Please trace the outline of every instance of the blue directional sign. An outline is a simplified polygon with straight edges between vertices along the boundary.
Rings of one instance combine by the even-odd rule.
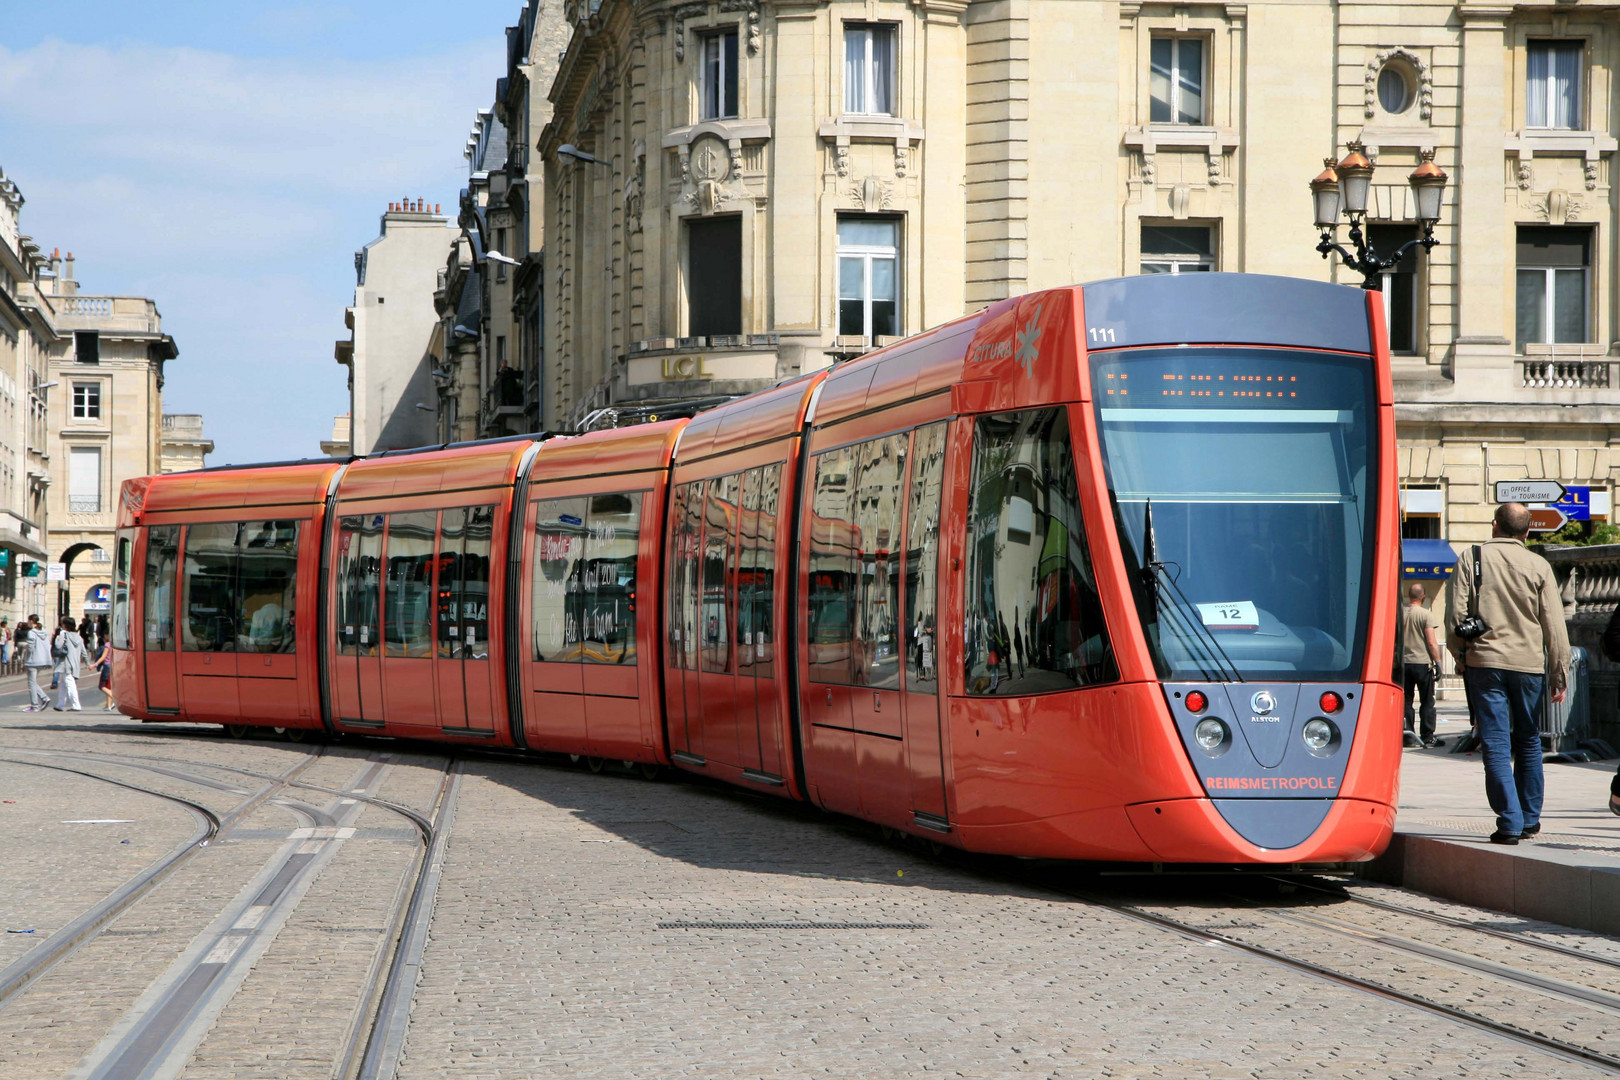
[[[1563,511],[1570,521],[1590,521],[1590,486],[1565,486],[1565,494],[1555,502],[1550,504]]]

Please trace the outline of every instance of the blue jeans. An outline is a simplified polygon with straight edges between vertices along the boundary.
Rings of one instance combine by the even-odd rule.
[[[1544,791],[1543,760],[1537,717],[1544,687],[1544,676],[1508,670],[1470,667],[1464,670],[1467,689],[1473,701],[1478,734],[1481,741],[1489,806],[1496,812],[1498,830],[1516,836],[1526,828],[1539,823]]]

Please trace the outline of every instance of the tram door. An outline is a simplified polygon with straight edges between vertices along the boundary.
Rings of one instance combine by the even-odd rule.
[[[941,511],[947,424],[939,423],[917,429],[913,435],[909,485],[906,498],[905,641],[904,741],[907,749],[913,811],[922,821],[947,819],[939,671],[939,606]]]
[[[335,544],[334,599],[335,656],[331,674],[338,723],[359,726],[377,726],[383,722],[380,657],[383,515],[366,514],[341,517]]]
[[[175,635],[175,612],[178,595],[176,584],[180,551],[180,526],[162,525],[147,528],[141,618],[143,628],[146,704],[149,709],[161,711],[179,711],[179,681]]]
[[[387,717],[393,724],[423,727],[436,727],[432,662],[433,638],[433,568],[437,515],[436,511],[395,512],[388,515],[383,584],[384,594],[381,667]],[[375,716],[361,704],[365,719],[381,719],[381,714]]]
[[[497,660],[490,638],[489,620],[492,580],[492,552],[495,512],[494,505],[466,507],[466,532],[461,562],[462,575],[459,584],[461,627],[461,665],[465,699],[465,725],[469,730],[480,734],[494,732],[493,680],[496,676]]]
[[[700,667],[699,678],[704,756],[733,766],[740,761],[737,727],[738,686],[734,673],[736,635],[731,616],[734,607],[730,596],[736,568],[734,541],[740,491],[740,476],[732,475],[709,480],[704,515],[701,554]]]

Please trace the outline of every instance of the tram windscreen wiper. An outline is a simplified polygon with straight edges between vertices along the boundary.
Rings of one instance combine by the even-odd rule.
[[[1187,644],[1189,638],[1197,640],[1206,647],[1204,658],[1193,657],[1210,681],[1245,682],[1239,670],[1201,619],[1192,615],[1199,610],[1186,596],[1167,569],[1168,563],[1158,560],[1153,524],[1151,498],[1145,501],[1143,525],[1144,581],[1157,620],[1171,627],[1182,644]],[[1160,586],[1161,581],[1174,594],[1171,603],[1165,605]]]

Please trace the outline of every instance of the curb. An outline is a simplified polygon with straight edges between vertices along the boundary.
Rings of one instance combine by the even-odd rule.
[[[1384,854],[1359,868],[1358,877],[1399,886],[1444,899],[1607,935],[1620,934],[1620,860],[1586,850],[1563,850],[1568,845],[1548,846],[1546,841],[1529,841],[1512,848],[1492,845],[1481,839],[1397,832]]]

